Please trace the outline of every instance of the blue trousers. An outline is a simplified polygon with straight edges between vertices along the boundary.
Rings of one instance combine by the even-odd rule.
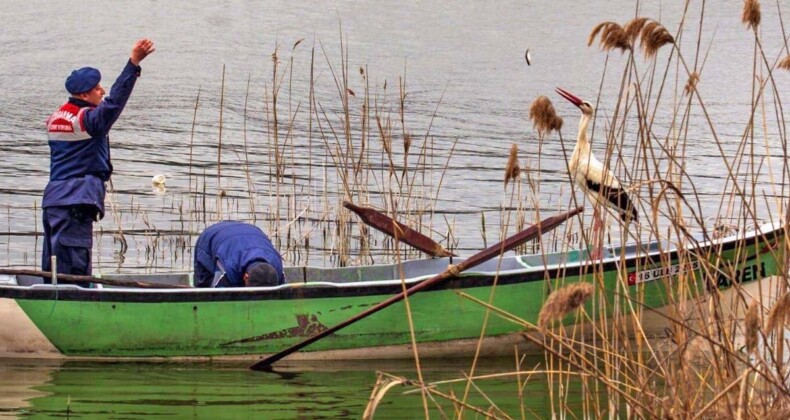
[[[92,275],[91,259],[93,222],[97,211],[94,206],[76,205],[77,206],[48,207],[43,209],[43,216],[44,238],[41,267],[43,271],[51,271],[51,256],[55,255],[57,259],[57,273],[81,275]]]

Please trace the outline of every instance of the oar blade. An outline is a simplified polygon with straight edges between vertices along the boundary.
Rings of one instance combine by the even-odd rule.
[[[346,201],[343,206],[352,211],[360,217],[364,223],[396,239],[430,255],[436,257],[447,257],[456,255],[425,235],[383,214],[372,208],[358,206],[350,202]]]

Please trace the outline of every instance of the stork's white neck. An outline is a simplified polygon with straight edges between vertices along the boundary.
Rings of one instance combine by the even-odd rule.
[[[591,120],[591,115],[587,115],[583,113],[580,120],[579,129],[577,140],[577,143],[574,150],[574,154],[589,153],[590,148],[590,144],[587,135],[587,130],[589,123]]]

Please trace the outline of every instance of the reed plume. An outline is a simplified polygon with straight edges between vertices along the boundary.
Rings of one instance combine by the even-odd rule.
[[[640,46],[646,57],[650,58],[654,56],[660,48],[669,43],[674,43],[674,38],[662,24],[652,19],[645,17],[639,17],[627,22],[623,29],[624,36],[630,45],[635,45],[638,37],[640,40]]]
[[[768,315],[766,326],[766,333],[772,332],[778,328],[782,328],[790,317],[790,292],[786,292],[782,297],[777,300]]]
[[[597,25],[590,34],[588,38],[588,45],[590,47],[600,32],[600,45],[602,50],[607,50],[618,49],[622,52],[632,49],[625,31],[621,26],[615,22],[607,21]]]
[[[778,68],[784,70],[790,70],[790,55],[789,55],[784,58],[778,63]]]
[[[550,294],[540,312],[538,320],[538,324],[541,328],[545,328],[549,323],[555,320],[559,320],[582,305],[594,292],[594,286],[590,283],[576,283],[571,285],[558,289]]]
[[[691,95],[696,89],[697,84],[699,81],[699,75],[697,72],[693,72],[689,77],[684,89],[686,95]]]
[[[759,308],[760,304],[756,301],[753,301],[748,307],[745,318],[745,330],[746,346],[749,352],[754,352],[757,346],[758,340],[758,333],[760,329]]]
[[[408,133],[404,134],[404,143],[403,145],[405,154],[408,154],[411,146],[412,144],[412,135]]]
[[[646,17],[638,17],[628,22],[624,27],[624,31],[631,44],[635,44],[636,40],[639,36],[643,28],[647,22],[651,21],[651,19]]]
[[[533,122],[534,126],[538,132],[542,135],[548,134],[552,131],[559,131],[563,124],[563,119],[557,115],[552,103],[548,97],[541,95],[533,102],[530,108],[530,118]]]
[[[507,188],[508,183],[512,180],[518,179],[520,172],[520,168],[518,160],[518,148],[516,144],[512,144],[509,157],[505,171],[504,183],[504,187]]]
[[[641,47],[646,57],[650,58],[656,55],[657,51],[663,46],[674,42],[674,38],[665,27],[658,22],[652,21],[646,24],[642,29],[640,37],[641,37]]]
[[[745,0],[743,9],[742,18],[742,22],[746,24],[748,29],[749,28],[756,30],[759,25],[761,21],[761,17],[760,4],[758,0]]]

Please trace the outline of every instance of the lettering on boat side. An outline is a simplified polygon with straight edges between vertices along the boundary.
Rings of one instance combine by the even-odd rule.
[[[641,283],[652,281],[671,276],[675,276],[681,273],[697,270],[700,268],[699,261],[694,261],[690,263],[678,264],[666,267],[662,267],[641,271],[630,272],[627,279],[628,285],[635,285]]]
[[[319,321],[316,315],[300,314],[296,315],[297,326],[256,336],[228,342],[220,344],[223,346],[227,346],[246,343],[292,337],[310,337],[329,328]]]
[[[736,269],[734,279],[723,273],[719,273],[717,281],[718,287],[723,288],[730,287],[733,283],[745,283],[753,281],[766,276],[765,262],[760,262],[759,266],[756,262],[737,271]]]

